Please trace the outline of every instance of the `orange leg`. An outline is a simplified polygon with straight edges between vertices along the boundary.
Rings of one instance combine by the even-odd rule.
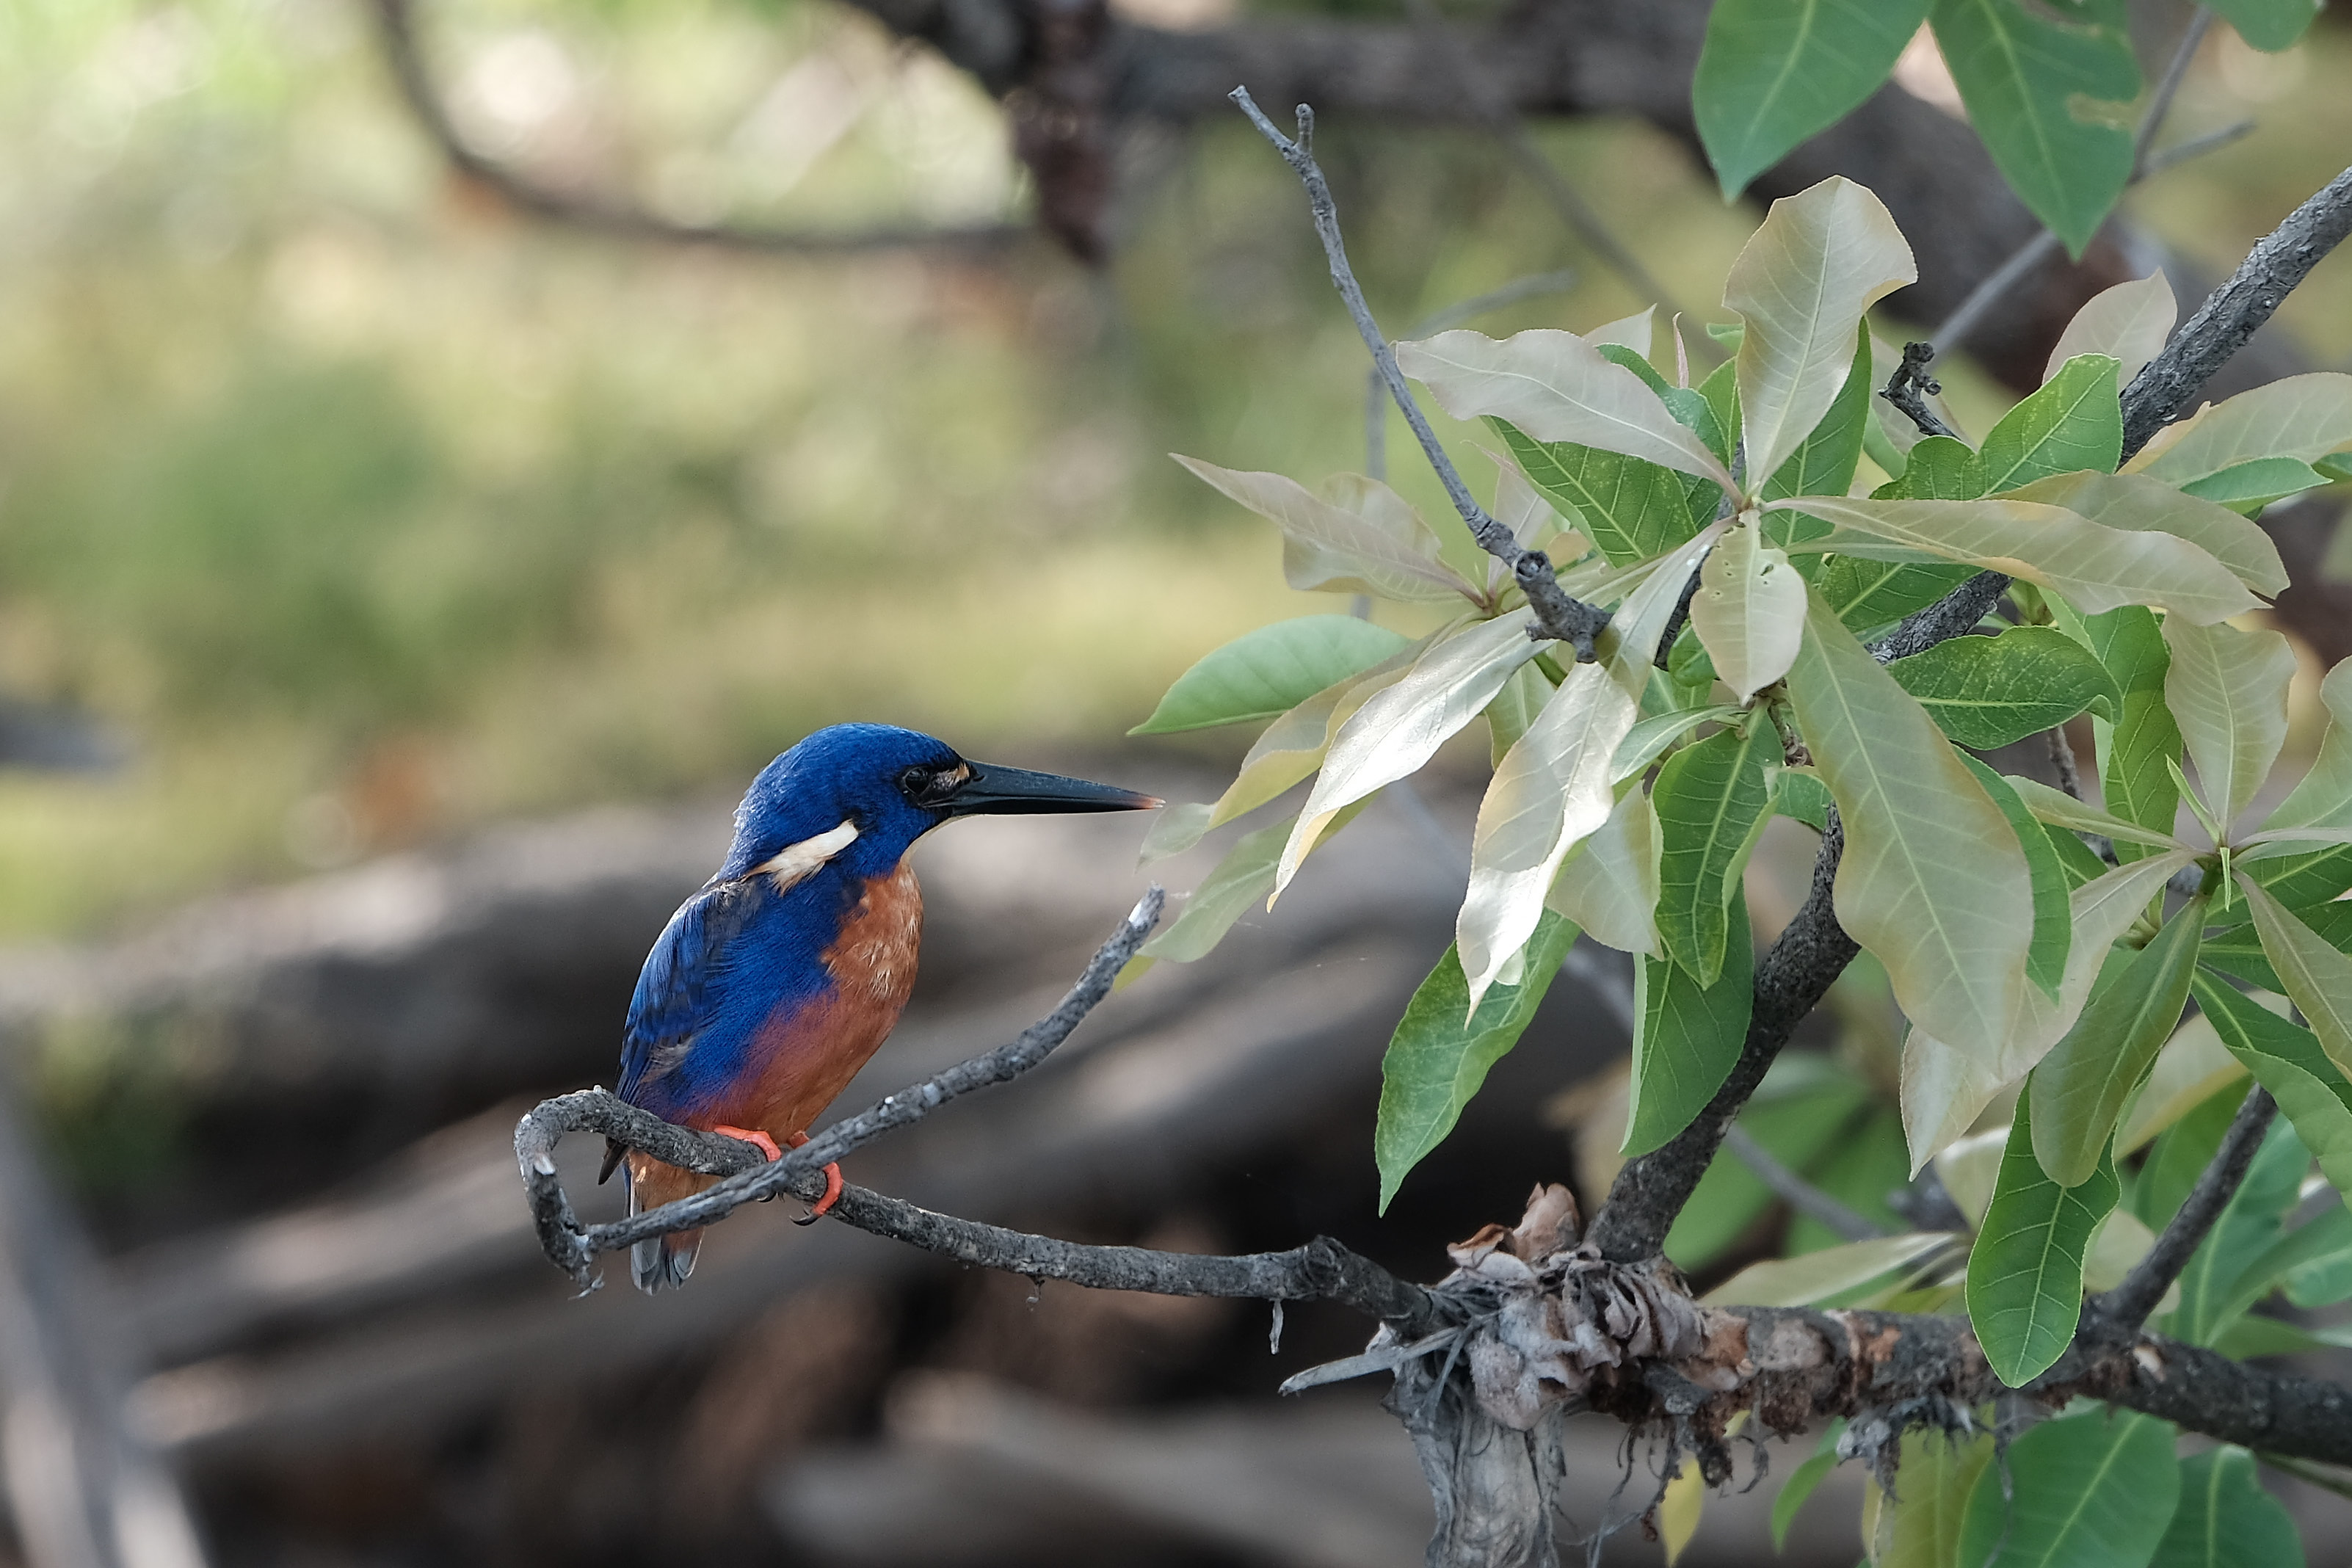
[[[805,1225],[812,1223],[827,1213],[838,1200],[843,1191],[843,1178],[837,1163],[828,1163],[824,1168],[826,1184],[824,1192],[807,1215],[794,1223]],[[803,1131],[792,1133],[787,1140],[788,1147],[798,1148],[810,1142],[809,1134]]]

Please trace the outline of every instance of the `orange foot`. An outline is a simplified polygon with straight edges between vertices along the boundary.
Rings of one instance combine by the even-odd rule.
[[[770,1135],[765,1131],[722,1124],[710,1127],[710,1131],[752,1144],[762,1152],[767,1161],[772,1163],[782,1158],[782,1152]]]
[[[824,1168],[826,1183],[825,1191],[805,1216],[796,1220],[796,1224],[808,1225],[825,1215],[835,1204],[843,1191],[843,1179],[837,1163],[828,1163]],[[786,1142],[790,1147],[798,1148],[810,1142],[809,1134],[803,1131],[792,1133]]]

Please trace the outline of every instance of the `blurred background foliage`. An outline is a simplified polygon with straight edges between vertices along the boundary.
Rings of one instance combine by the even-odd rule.
[[[388,87],[362,7],[341,0],[9,0],[0,7],[0,693],[93,716],[127,759],[104,774],[0,773],[0,936],[71,933],[211,887],[342,863],[493,816],[619,798],[725,791],[808,727],[855,715],[931,727],[976,752],[1109,745],[1192,658],[1265,619],[1331,607],[1283,589],[1273,532],[1183,477],[1168,450],[1307,477],[1363,466],[1361,351],[1332,299],[1290,175],[1242,125],[1144,149],[1118,261],[1092,275],[1034,237],[982,258],[903,251],[784,258],[617,243],[521,218],[449,175]],[[466,0],[425,10],[429,50],[467,134],[552,184],[630,194],[667,216],[808,227],[1022,221],[1028,195],[995,108],[970,80],[853,14],[797,0]],[[1479,326],[1591,325],[1645,304],[1592,260],[1482,137],[1333,123],[1322,142],[1369,292],[1391,329],[1531,272],[1578,268],[1574,289],[1492,312]],[[2289,55],[2257,57],[2218,28],[2174,112],[2180,138],[2252,114],[2255,133],[2132,194],[2128,210],[2157,235],[2217,272],[2330,174],[2352,127],[2352,36],[2326,24]],[[1644,126],[1590,121],[1536,129],[1544,147],[1679,299],[1704,310],[1750,223],[1676,145]],[[2326,268],[2281,312],[2317,364],[2352,356],[2352,275]],[[1980,429],[1996,395],[1956,365],[1947,385]],[[1214,19],[1216,0],[1151,0],[1152,20]],[[1400,460],[1398,485],[1442,517],[1433,484]]]

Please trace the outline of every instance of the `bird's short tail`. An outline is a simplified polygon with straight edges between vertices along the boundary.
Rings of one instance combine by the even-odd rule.
[[[649,1294],[683,1285],[692,1273],[703,1233],[698,1227],[636,1242],[631,1248],[632,1278],[637,1288]],[[710,1184],[714,1180],[655,1162],[641,1154],[631,1154],[625,1163],[631,1215],[682,1197]]]

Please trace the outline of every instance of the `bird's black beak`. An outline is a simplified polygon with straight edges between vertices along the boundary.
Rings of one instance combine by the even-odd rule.
[[[1159,798],[1116,787],[1069,777],[994,764],[970,763],[972,776],[948,798],[942,806],[948,816],[1087,813],[1157,808],[1165,803]]]

